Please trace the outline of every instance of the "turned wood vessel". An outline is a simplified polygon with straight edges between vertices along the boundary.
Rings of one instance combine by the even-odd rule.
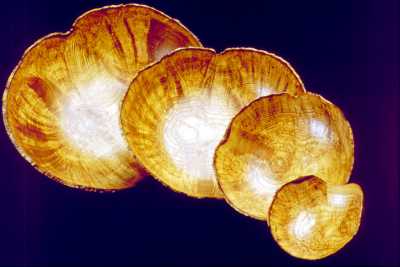
[[[155,61],[176,48],[190,46],[201,46],[200,41],[187,29],[177,21],[154,9],[146,6],[131,4],[127,5],[111,6],[89,11],[78,18],[68,32],[51,34],[39,40],[28,48],[9,79],[3,97],[3,116],[8,134],[22,156],[42,173],[66,185],[91,190],[117,190],[133,186],[145,173],[143,168],[129,150],[120,127],[120,103],[132,79],[140,69]]]
[[[353,183],[342,185],[330,185],[320,178],[313,176],[309,176],[300,178],[288,183],[279,189],[273,201],[269,214],[269,225],[273,237],[281,248],[293,256],[304,259],[314,260],[323,258],[335,253],[347,244],[353,237],[359,229],[363,206],[363,192],[359,185]]]
[[[299,77],[290,65],[280,57],[264,51],[245,48],[228,49],[219,54],[210,49],[198,48],[184,48],[166,56],[162,60],[140,72],[133,81],[122,104],[121,122],[128,144],[140,161],[154,177],[174,190],[195,197],[223,198],[223,195],[218,186],[213,169],[213,160],[215,149],[222,138],[231,120],[240,109],[258,97],[283,92],[296,95],[304,92],[304,87]]]
[[[318,95],[311,93],[305,93],[298,96],[294,96],[287,94],[272,95],[256,100],[242,110],[232,121],[224,139],[217,148],[215,155],[215,168],[219,184],[229,204],[243,214],[262,220],[267,220],[267,212],[276,191],[284,184],[296,178],[308,175],[315,175],[323,179],[330,184],[344,184],[349,180],[354,160],[354,145],[352,131],[350,125],[338,107]]]

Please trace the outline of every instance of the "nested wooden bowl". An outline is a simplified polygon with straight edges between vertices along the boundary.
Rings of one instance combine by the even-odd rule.
[[[154,9],[146,6],[131,4],[127,5],[110,6],[90,11],[82,15],[75,21],[71,30],[66,33],[55,33],[42,38],[28,48],[9,79],[3,97],[3,116],[8,134],[22,156],[41,172],[65,185],[92,190],[116,190],[133,186],[144,174],[144,170],[129,150],[121,131],[119,122],[120,104],[130,82],[138,71],[176,48],[190,46],[201,46],[200,41],[187,29],[177,21]]]
[[[223,198],[216,180],[213,167],[213,158],[216,147],[221,140],[230,121],[240,109],[258,97],[283,92],[295,95],[304,93],[304,87],[299,77],[289,64],[281,58],[268,52],[247,48],[228,49],[219,54],[210,49],[194,48],[186,48],[173,52],[157,63],[140,72],[133,81],[123,101],[121,116],[121,124],[130,148],[150,173],[160,181],[174,190],[195,197]]]
[[[268,220],[267,213],[275,193],[284,184],[296,178],[308,175],[315,175],[323,179],[330,184],[344,184],[349,180],[354,160],[354,144],[352,132],[350,125],[338,107],[318,95],[310,93],[306,93],[298,96],[286,94],[273,95],[257,99],[242,110],[232,121],[224,139],[217,148],[215,155],[215,168],[219,184],[226,197],[227,201],[237,210],[246,215],[262,220]]]
[[[330,185],[320,178],[312,176],[297,179],[284,185],[276,194],[269,211],[269,225],[273,237],[281,248],[293,256],[304,259],[314,260],[323,258],[335,253],[347,244],[358,231],[360,224],[363,206],[363,192],[359,185],[353,183],[342,185]]]

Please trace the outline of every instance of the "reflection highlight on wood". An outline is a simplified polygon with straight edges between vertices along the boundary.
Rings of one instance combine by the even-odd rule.
[[[286,94],[273,95],[261,98],[253,102],[241,111],[232,121],[224,139],[216,150],[214,164],[219,184],[226,197],[227,202],[238,211],[246,215],[262,220],[267,220],[267,211],[277,190],[285,183],[302,176],[309,175],[317,175],[332,184],[342,184],[348,182],[354,159],[354,145],[351,127],[340,110],[336,106],[317,95],[310,93],[306,93],[296,97]]]
[[[277,193],[272,203],[269,213],[269,224],[272,235],[281,248],[291,255],[299,258],[313,260],[323,258],[335,253],[350,241],[359,229],[363,206],[363,193],[361,188],[356,184],[334,185],[330,185],[320,178],[313,176],[309,176],[295,180],[284,185]]]
[[[130,4],[128,5],[110,6],[90,11],[78,18],[69,32],[52,34],[39,40],[28,49],[10,77],[3,98],[3,117],[9,135],[20,153],[37,169],[48,176],[64,184],[89,190],[116,190],[132,186],[146,173],[129,150],[121,131],[119,118],[121,101],[131,80],[138,71],[176,48],[190,46],[201,46],[200,41],[179,22],[152,8],[140,5]]]
[[[240,109],[256,98],[274,93],[286,92],[294,95],[304,92],[303,84],[298,76],[288,63],[273,54],[253,49],[229,49],[218,55],[212,49],[188,48],[176,51],[139,73],[130,86],[122,105],[121,122],[128,144],[143,165],[159,180],[174,190],[195,197],[210,197],[219,198],[223,197],[216,181],[213,168],[213,157],[216,147],[222,138],[231,119]]]

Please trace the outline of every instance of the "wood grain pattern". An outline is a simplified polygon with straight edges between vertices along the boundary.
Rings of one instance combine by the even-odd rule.
[[[340,110],[336,106],[317,95],[310,93],[306,93],[296,97],[288,94],[271,95],[254,101],[245,108],[234,118],[224,139],[217,148],[215,155],[215,168],[219,184],[229,204],[243,214],[262,220],[267,220],[267,213],[275,193],[284,184],[299,177],[307,175],[316,175],[331,184],[345,184],[349,179],[354,159],[354,143],[351,127]]]
[[[363,204],[363,191],[357,184],[335,185],[337,186],[327,184],[324,180],[314,176],[310,176],[297,179],[283,186],[277,193],[272,204],[269,214],[270,229],[273,237],[282,249],[293,256],[304,259],[314,260],[323,258],[335,253],[347,244],[357,232],[359,228],[362,214]]]
[[[144,166],[160,181],[174,190],[198,198],[206,197],[223,198],[214,175],[213,160],[215,148],[222,138],[231,119],[241,108],[260,96],[284,92],[296,95],[304,92],[304,87],[299,77],[289,64],[277,56],[266,52],[248,48],[228,49],[220,54],[210,49],[186,48],[175,52],[165,57],[159,62],[141,71],[131,84],[122,105],[121,120],[123,130],[129,145]]]
[[[3,97],[3,117],[9,136],[19,151],[33,166],[46,175],[66,185],[91,190],[117,190],[133,186],[146,173],[129,150],[120,130],[119,119],[120,103],[131,80],[139,70],[176,48],[188,46],[201,46],[200,41],[179,22],[152,8],[140,5],[130,4],[128,5],[110,6],[89,11],[78,18],[68,33],[53,33],[39,40],[28,49],[9,78]]]

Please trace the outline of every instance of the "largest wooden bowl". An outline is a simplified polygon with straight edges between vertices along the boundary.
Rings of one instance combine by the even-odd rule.
[[[66,185],[88,189],[115,190],[130,187],[144,174],[143,169],[130,152],[121,132],[119,122],[120,102],[131,80],[138,71],[178,47],[193,46],[201,46],[200,41],[179,22],[156,10],[146,6],[130,4],[131,5],[110,6],[90,11],[79,17],[67,33],[54,33],[41,39],[28,48],[9,79],[3,97],[3,119],[10,138],[24,158],[40,171],[50,177]]]

